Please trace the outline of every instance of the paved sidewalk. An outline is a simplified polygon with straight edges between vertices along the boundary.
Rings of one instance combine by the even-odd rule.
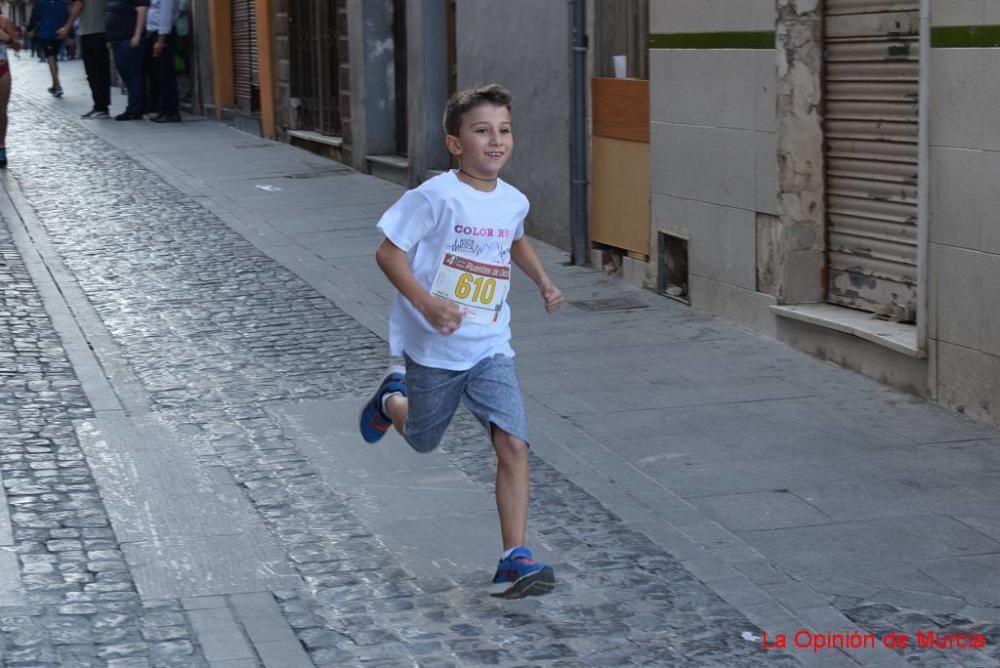
[[[566,266],[567,254],[539,242],[539,253],[569,301],[562,313],[547,317],[528,279],[518,274],[511,299],[518,364],[529,406],[536,466],[535,517],[545,518],[546,505],[566,503],[565,489],[579,490],[612,520],[560,507],[569,526],[533,525],[533,540],[563,571],[577,595],[600,602],[599,586],[569,547],[575,539],[603,536],[591,549],[612,559],[637,558],[620,544],[638,535],[672,556],[691,575],[768,635],[808,627],[820,632],[901,630],[987,633],[991,645],[985,653],[909,649],[905,660],[884,649],[791,653],[805,665],[998,665],[1000,630],[1000,433],[682,305],[624,285],[593,270]],[[63,64],[65,99],[45,98],[42,65],[14,62],[15,92],[31,102],[14,110],[29,114],[34,105],[109,143],[209,211],[384,341],[390,288],[370,257],[378,238],[373,221],[403,190],[285,145],[268,142],[200,118],[177,125],[78,120],[88,106],[79,63]],[[339,390],[322,399],[278,393],[264,411],[364,527],[407,571],[438,570],[441,577],[481,571],[496,558],[497,540],[484,454],[456,447],[476,429],[462,420],[441,457],[417,457],[395,439],[377,448],[362,448],[352,437],[359,387],[377,375],[378,350],[373,350]],[[98,479],[117,480],[129,462],[114,462],[116,420],[143,412],[142,402],[120,389],[151,383],[132,359],[115,375],[115,346],[128,351],[129,328],[67,295],[72,310],[102,321],[105,334],[117,343],[96,351],[108,378],[81,378],[96,412],[80,438]],[[29,199],[44,184],[40,172],[18,173],[33,147],[18,142],[25,119],[14,116],[9,140],[10,172]],[[86,260],[52,242],[92,304],[100,276],[86,277]],[[259,576],[259,589],[281,590],[287,573],[279,566]],[[186,396],[153,393],[153,402],[167,409],[188,406]],[[155,420],[139,420],[149,443],[163,436]],[[276,543],[263,545],[260,563],[279,562]],[[212,456],[208,448],[186,464],[194,471]],[[137,211],[146,206],[145,192],[129,192]],[[128,561],[142,562],[141,541],[137,539]],[[116,504],[104,498],[114,522]],[[738,637],[743,627],[720,630]],[[650,630],[651,644],[666,639]]]

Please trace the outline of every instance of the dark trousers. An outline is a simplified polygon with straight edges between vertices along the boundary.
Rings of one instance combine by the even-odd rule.
[[[127,89],[128,95],[128,105],[125,113],[134,114],[143,114],[143,96],[144,92],[143,79],[143,52],[142,45],[134,48],[130,46],[130,40],[121,40],[113,43],[114,58],[119,73]]]
[[[150,83],[150,88],[147,97],[151,104],[151,109],[155,109],[161,114],[166,114],[170,115],[178,113],[178,100],[175,59],[176,47],[176,36],[173,32],[167,36],[164,48],[158,57],[153,57],[153,46],[158,38],[158,33],[153,32],[148,34],[146,38],[146,69],[148,73],[147,79]]]
[[[94,104],[94,109],[102,111],[108,111],[110,104],[110,59],[106,39],[103,33],[82,35],[80,38],[83,62]]]

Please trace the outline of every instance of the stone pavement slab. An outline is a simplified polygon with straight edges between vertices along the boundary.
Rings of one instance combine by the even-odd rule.
[[[891,561],[918,562],[964,555],[991,554],[998,552],[1000,544],[948,517],[940,516],[860,521],[777,529],[766,531],[746,531],[739,534],[766,555],[793,572],[802,574],[844,566],[862,566],[866,564],[884,564]],[[928,540],[928,536],[934,536],[938,540]]]
[[[141,595],[150,600],[292,588],[300,583],[287,564],[284,554],[271,539],[253,509],[231,482],[227,486],[224,471],[215,474],[198,463],[196,439],[185,437],[158,417],[140,418],[98,418],[81,422],[77,428],[82,446],[90,462],[114,528]]]
[[[354,399],[334,402],[307,402],[291,404],[273,404],[267,409],[284,424],[285,434],[294,440],[317,466],[326,482],[346,496],[353,511],[403,562],[416,577],[461,577],[481,572],[498,557],[500,547],[495,505],[489,489],[474,483],[452,466],[442,453],[418,454],[396,434],[390,433],[378,444],[358,448],[357,437],[358,401]],[[484,436],[482,447],[489,448]]]
[[[767,530],[795,526],[827,523],[829,517],[811,505],[794,495],[786,492],[767,491],[761,492],[713,496],[701,498],[698,502],[700,507],[708,514],[716,519],[723,525],[735,531]]]

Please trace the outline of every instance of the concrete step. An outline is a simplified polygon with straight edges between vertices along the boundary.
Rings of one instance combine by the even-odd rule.
[[[319,132],[308,130],[288,130],[290,144],[305,149],[313,153],[332,159],[343,162],[343,137],[325,135]]]
[[[409,182],[409,162],[407,158],[403,156],[386,154],[387,155],[367,155],[366,160],[369,173],[374,176],[400,185],[407,186]]]

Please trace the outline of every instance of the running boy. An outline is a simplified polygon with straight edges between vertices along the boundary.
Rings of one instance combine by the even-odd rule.
[[[378,441],[392,425],[418,453],[436,449],[461,400],[487,430],[497,457],[496,500],[504,549],[493,582],[513,584],[503,595],[512,598],[548,593],[555,584],[553,568],[535,561],[525,543],[529,494],[528,438],[525,412],[510,346],[510,311],[507,301],[511,260],[537,284],[547,312],[555,312],[563,302],[562,292],[550,281],[522,229],[530,204],[521,192],[497,177],[513,149],[510,93],[501,86],[492,85],[456,93],[448,102],[444,115],[447,148],[460,165],[407,192],[383,215],[377,227],[386,235],[375,252],[378,265],[398,291],[390,312],[390,355],[405,356],[405,368],[392,368],[361,411],[360,431],[369,444]]]

